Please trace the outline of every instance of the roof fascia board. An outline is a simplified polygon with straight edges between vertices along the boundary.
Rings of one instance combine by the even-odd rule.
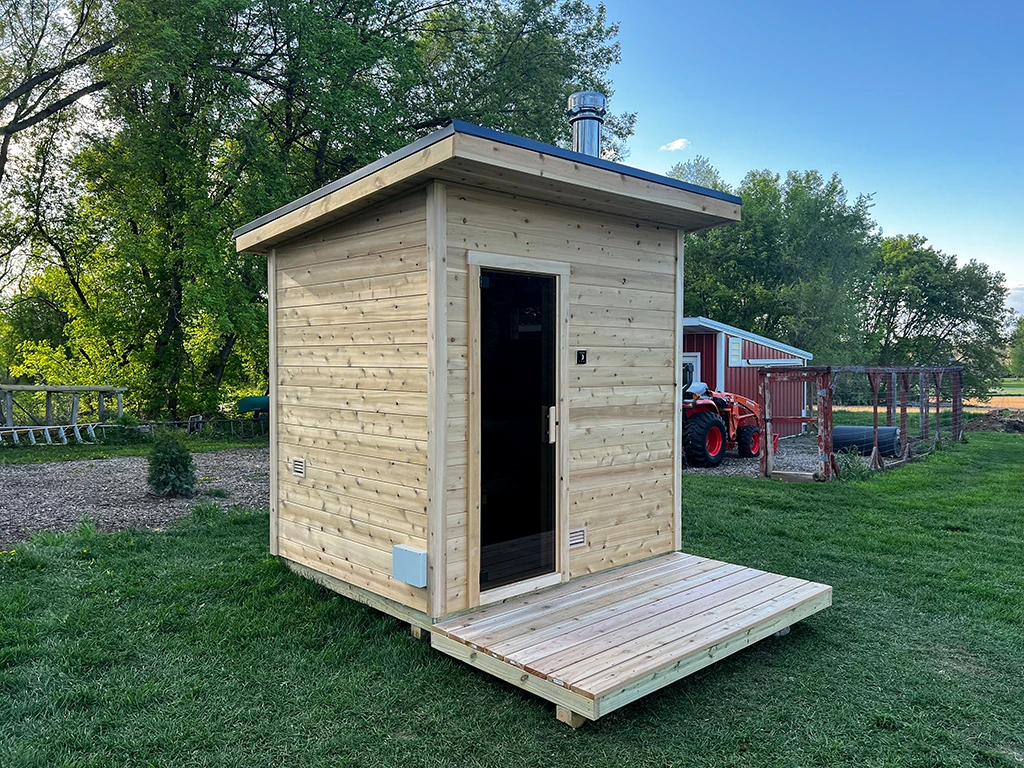
[[[338,193],[451,137],[461,135],[498,143],[511,147],[566,161],[573,166],[603,170],[625,177],[685,192],[699,197],[688,201],[692,210],[721,216],[726,219],[738,220],[739,216],[734,207],[742,204],[740,197],[565,149],[529,139],[485,128],[454,119],[449,124],[434,132],[327,185],[262,216],[236,229],[233,234],[238,250],[257,250],[260,243],[270,235],[252,235],[282,219],[304,219],[293,215],[321,203],[324,217],[341,206],[321,202],[326,198],[336,197]],[[268,228],[265,232],[281,233],[289,228],[278,224]],[[570,174],[562,179],[570,183],[581,183]],[[493,162],[492,158],[475,156],[474,159]],[[345,194],[349,201],[357,200],[357,195]],[[667,202],[663,197],[656,202]]]
[[[452,158],[454,149],[454,139],[450,134],[413,152],[407,153],[372,172],[367,174],[360,173],[357,179],[344,185],[332,185],[333,190],[299,207],[285,206],[288,210],[267,221],[262,225],[236,236],[236,251],[259,251],[277,242],[300,226],[310,229],[330,221],[338,210],[370,195],[402,181],[418,175]]]
[[[702,328],[711,331],[720,332],[774,349],[781,352],[785,352],[808,361],[813,360],[813,354],[809,352],[730,325],[699,316],[683,318],[684,329]]]
[[[233,232],[233,237],[237,238],[327,196],[425,149],[453,135],[455,131],[453,125],[449,125],[421,138],[397,151],[379,159],[327,185],[311,192],[240,227]]]
[[[488,138],[465,132],[456,132],[456,158],[504,169],[538,179],[570,185],[588,192],[616,196],[628,201],[646,202],[672,210],[717,218],[716,225],[741,220],[740,205],[663,183],[661,177],[649,180],[627,172],[627,166],[612,168],[595,165],[596,158],[588,158],[588,162],[580,162],[564,157],[565,152],[552,146],[559,154],[530,149],[500,140],[505,134],[498,134],[499,138]]]
[[[676,179],[589,155],[576,152],[541,142],[479,126],[454,119],[452,124],[457,132],[493,141],[559,158],[643,180],[709,197],[737,205],[742,203],[741,197],[717,190],[696,185]]]

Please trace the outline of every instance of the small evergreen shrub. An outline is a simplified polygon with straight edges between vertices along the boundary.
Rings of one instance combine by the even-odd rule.
[[[191,454],[176,432],[167,431],[157,434],[149,458],[148,486],[153,494],[166,497],[183,496],[193,496],[196,485],[196,473]]]

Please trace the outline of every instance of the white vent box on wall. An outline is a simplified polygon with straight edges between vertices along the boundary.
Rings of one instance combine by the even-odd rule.
[[[738,338],[729,338],[729,364],[731,367],[742,366],[744,361],[743,358],[743,340]]]
[[[392,576],[397,580],[418,588],[426,587],[427,582],[427,555],[426,551],[403,545],[394,545],[392,552]]]

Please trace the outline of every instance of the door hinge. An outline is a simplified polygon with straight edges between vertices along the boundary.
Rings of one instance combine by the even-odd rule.
[[[552,444],[556,443],[559,423],[557,416],[557,406],[552,406],[548,408],[548,442]]]
[[[489,277],[482,275],[479,278],[479,288],[489,288]]]

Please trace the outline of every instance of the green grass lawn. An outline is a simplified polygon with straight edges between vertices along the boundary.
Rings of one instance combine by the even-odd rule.
[[[141,442],[121,445],[108,443],[82,444],[45,444],[13,446],[9,443],[4,443],[0,448],[0,464],[28,464],[61,461],[110,458],[124,456],[148,455],[152,448],[152,443],[149,439]],[[256,447],[268,447],[269,441],[268,437],[240,438],[225,436],[183,436],[184,444],[193,452],[206,452],[237,448]]]
[[[1002,380],[1001,387],[992,394],[1003,395],[1019,395],[1024,396],[1024,379],[1006,378]]]
[[[265,512],[214,513],[206,507],[168,532],[98,535],[86,529],[75,535],[39,539],[0,568],[0,766],[501,766],[1020,766],[1024,759],[1024,443],[1020,436],[977,434],[969,442],[864,483],[793,485],[719,476],[686,476],[684,547],[687,551],[833,584],[835,606],[795,627],[788,637],[767,640],[575,732],[555,720],[553,706],[447,658],[411,638],[402,624],[294,576],[267,554]]]
[[[847,410],[838,408],[833,411],[833,424],[851,426],[873,426],[873,412],[866,410]],[[908,430],[911,437],[919,437],[920,415],[919,411],[916,407],[912,409],[908,408]],[[944,437],[950,440],[951,434],[945,431],[952,426],[952,410],[945,406],[940,412],[940,428]],[[972,410],[965,410],[963,414],[964,424],[971,419],[984,415],[982,411]],[[935,423],[934,404],[928,416],[931,436],[934,437],[934,427]],[[885,409],[883,405],[879,410],[879,426],[885,426]],[[893,426],[900,426],[900,412],[897,411]]]

